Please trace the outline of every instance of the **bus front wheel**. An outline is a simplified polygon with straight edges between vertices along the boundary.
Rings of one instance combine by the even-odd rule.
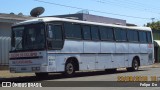
[[[75,62],[70,61],[66,62],[65,67],[65,73],[64,71],[65,76],[70,77],[74,76],[75,72],[75,68],[74,63]]]

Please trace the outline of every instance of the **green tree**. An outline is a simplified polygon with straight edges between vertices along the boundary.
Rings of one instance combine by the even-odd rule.
[[[152,30],[160,30],[160,21],[156,21],[158,22],[146,23],[148,24],[144,26],[150,27]]]

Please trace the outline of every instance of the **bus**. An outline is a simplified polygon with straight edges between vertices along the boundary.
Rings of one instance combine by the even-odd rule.
[[[38,76],[46,76],[50,73],[58,72],[59,73],[64,73],[65,76],[72,77],[76,71],[101,70],[115,70],[118,68],[125,68],[129,71],[134,71],[138,70],[140,66],[150,65],[154,63],[154,49],[152,32],[151,28],[147,27],[124,26],[118,25],[109,24],[93,22],[77,20],[63,18],[49,17],[40,17],[35,19],[24,21],[16,24],[12,26],[11,43],[11,50],[9,54],[9,67],[11,73],[34,73]]]

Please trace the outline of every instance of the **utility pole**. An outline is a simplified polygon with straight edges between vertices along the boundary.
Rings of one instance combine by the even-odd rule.
[[[155,19],[156,18],[151,18],[152,22],[153,23]]]

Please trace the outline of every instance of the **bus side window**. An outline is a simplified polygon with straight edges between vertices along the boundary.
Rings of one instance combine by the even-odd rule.
[[[91,32],[92,40],[100,40],[99,37],[99,30],[97,26],[91,26]]]
[[[100,36],[102,41],[104,41],[108,40],[113,41],[114,40],[113,29],[109,27],[100,27]]]
[[[83,31],[83,36],[84,40],[91,40],[91,35],[90,26],[83,25],[85,26],[82,27]]]
[[[130,42],[138,42],[138,32],[135,30],[128,30],[127,35],[129,43]]]
[[[133,30],[128,30],[127,35],[129,43],[130,42],[134,41],[134,39]]]
[[[118,28],[114,28],[115,32],[115,37],[116,41],[127,41],[127,39],[126,30],[124,29]]]
[[[147,38],[146,33],[145,31],[139,31],[139,41],[142,43],[146,43],[147,42]]]
[[[54,30],[55,28],[54,32],[55,30],[54,36],[55,34],[55,40],[62,40],[62,29],[61,25],[55,25]]]
[[[50,24],[48,27],[48,37],[51,39],[58,40],[62,40],[62,29],[61,25],[54,25]]]
[[[81,28],[80,24],[68,23],[67,21],[65,24],[64,22],[65,35],[67,39],[81,39],[82,37],[81,32]]]
[[[53,49],[56,50],[54,49],[58,50],[63,48],[63,38],[62,29],[62,25],[60,25],[48,24],[48,29],[47,27],[48,31],[48,37],[47,41],[48,49]]]
[[[137,42],[138,42],[138,31],[134,30],[133,34],[134,32],[134,41]]]
[[[147,39],[148,43],[152,43],[151,32],[147,32]]]

